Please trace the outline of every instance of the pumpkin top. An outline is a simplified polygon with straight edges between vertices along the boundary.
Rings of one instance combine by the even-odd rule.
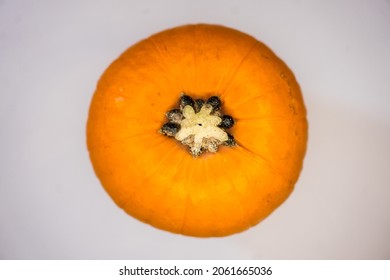
[[[221,26],[200,24],[181,26],[158,33],[132,46],[110,65],[101,78],[91,103],[87,128],[87,143],[93,167],[103,186],[117,204],[132,216],[161,229],[192,236],[224,236],[242,231],[258,223],[270,214],[289,196],[300,173],[306,148],[307,132],[306,112],[299,86],[289,68],[266,46],[252,37],[236,30]]]

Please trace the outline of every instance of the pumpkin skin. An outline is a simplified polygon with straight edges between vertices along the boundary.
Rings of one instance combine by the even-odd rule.
[[[87,125],[87,143],[94,170],[105,189],[118,206],[134,217],[159,229],[190,236],[205,237],[225,236],[243,231],[259,223],[285,201],[292,191],[301,171],[306,148],[307,136],[306,112],[299,86],[289,68],[266,46],[252,37],[241,32],[221,26],[201,24],[176,27],[156,34],[132,46],[110,65],[100,79],[91,103]],[[157,132],[166,121],[165,113],[175,107],[182,91],[196,98],[207,98],[213,95],[219,96],[223,105],[223,112],[234,117],[235,125],[229,130],[238,144],[233,147],[221,146],[216,153],[207,153],[194,158],[181,143]]]

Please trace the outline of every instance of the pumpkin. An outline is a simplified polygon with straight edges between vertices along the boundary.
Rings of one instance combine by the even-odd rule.
[[[135,218],[162,230],[197,237],[219,237],[241,232],[259,223],[285,201],[292,191],[302,168],[307,139],[307,127],[306,112],[299,85],[288,67],[266,46],[252,37],[234,29],[215,25],[199,24],[181,26],[160,32],[131,46],[111,64],[101,77],[91,102],[87,126],[87,145],[94,170],[105,189],[119,207]]]

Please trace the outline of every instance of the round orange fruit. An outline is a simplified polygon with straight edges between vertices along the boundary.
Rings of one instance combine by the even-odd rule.
[[[87,127],[87,144],[94,169],[103,186],[118,206],[132,216],[157,228],[190,236],[207,237],[225,236],[245,230],[261,221],[285,201],[292,191],[301,171],[307,140],[307,127],[306,112],[299,85],[288,67],[266,46],[252,37],[239,31],[221,26],[201,24],[182,26],[160,32],[132,46],[110,65],[101,78],[91,103]]]

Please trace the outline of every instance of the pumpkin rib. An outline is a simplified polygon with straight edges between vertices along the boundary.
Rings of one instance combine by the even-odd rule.
[[[238,102],[232,106],[231,105],[231,110],[236,110],[241,106],[247,104],[248,102],[255,101],[258,99],[260,99],[264,98],[263,95],[259,95],[261,96],[248,96],[250,97],[241,102]]]
[[[153,171],[147,175],[147,173],[141,174],[140,179],[142,179],[138,182],[137,186],[147,187],[147,189],[142,189],[140,199],[146,200],[151,199],[148,194],[157,194],[157,202],[161,201],[161,200],[171,196],[172,189],[175,189],[176,185],[173,181],[170,185],[160,185],[162,184],[151,185],[149,181],[154,178],[157,179],[166,177],[166,174],[158,174],[151,176],[152,173],[157,171]],[[121,207],[129,214],[134,216],[143,221],[150,219],[150,216],[142,216],[152,211],[142,211],[142,215],[138,214],[134,212],[134,203],[134,196],[130,194],[127,198],[126,203]],[[158,223],[154,223],[151,221],[147,221],[147,223],[152,223],[156,227],[164,230],[177,231],[177,227],[173,226],[165,226]],[[172,154],[168,153],[164,158],[163,161],[169,161],[167,162],[160,162],[160,166],[162,165],[163,167],[170,163],[170,158]],[[152,212],[157,212],[162,210],[163,204],[153,204],[152,207],[156,209]],[[172,166],[168,171],[176,170],[176,173],[180,173],[180,168],[175,168]],[[136,187],[133,192],[135,194],[140,191]],[[178,149],[177,145],[173,145],[172,149]],[[182,167],[182,163],[180,162],[176,165]],[[175,179],[176,174],[169,178]],[[186,156],[183,152],[182,154],[183,158]],[[149,183],[145,185],[141,182]]]
[[[192,33],[193,31],[193,40],[192,44],[193,48],[192,47],[193,63],[192,71],[193,79],[194,83],[197,84],[199,83],[199,76],[198,72],[199,62],[199,57],[197,52],[200,48],[198,44],[199,44],[199,40],[200,34],[199,34],[201,31],[199,25],[197,25],[193,28]],[[185,91],[184,87],[183,89],[182,88],[183,92]]]
[[[188,230],[197,230],[195,236],[208,236],[203,231],[202,227],[191,223],[192,219],[197,217],[197,215],[194,211],[194,206],[199,204],[199,200],[206,199],[207,201],[207,197],[201,198],[205,191],[212,192],[216,189],[218,185],[218,181],[216,181],[215,173],[220,174],[220,169],[215,165],[210,165],[212,164],[207,158],[205,159],[199,158],[201,159],[196,160],[196,164],[194,165],[189,161],[187,161],[191,167],[189,169],[184,167],[182,168],[189,170],[190,174],[185,174],[185,176],[190,178],[182,182],[184,185],[189,187],[188,195],[188,199],[186,201],[186,210],[185,220],[181,229],[181,234],[188,234]],[[216,225],[219,221],[217,216],[211,213],[210,215],[203,217],[203,222],[207,224],[212,224]],[[213,205],[213,209],[219,208],[217,204]],[[215,235],[217,235],[218,230],[216,227]],[[196,207],[204,208],[205,207],[200,205]],[[214,174],[210,174],[211,170],[213,170]],[[197,177],[193,176],[197,173]],[[199,175],[201,175],[201,179],[199,179]],[[201,183],[204,182],[205,186]]]
[[[241,213],[234,222],[240,225],[241,231],[243,231],[247,229],[255,223],[256,223],[263,218],[255,211],[261,204],[257,203],[253,203],[259,195],[261,196],[262,191],[259,186],[255,185],[259,183],[253,181],[253,170],[247,169],[238,169],[237,172],[227,172],[227,168],[224,168],[225,179],[226,178],[225,182],[232,186],[233,191],[234,192],[228,195],[236,197],[240,207],[236,208],[236,212],[241,208]],[[228,157],[230,161],[228,165],[228,161],[220,160],[219,164],[230,166],[230,169],[236,167],[236,162],[241,161],[240,165],[247,166],[252,163],[252,159],[248,157],[242,157],[241,152],[235,148],[231,153],[227,153],[220,155],[223,157]],[[256,190],[257,197],[251,193]],[[246,184],[242,184],[244,180]]]
[[[187,231],[187,227],[188,217],[191,199],[191,194],[194,194],[190,187],[193,186],[192,181],[194,177],[194,168],[191,168],[192,163],[191,162],[191,158],[189,158],[187,154],[183,152],[178,158],[181,158],[180,162],[177,167],[177,171],[172,179],[172,181],[180,183],[181,188],[185,189],[186,196],[184,200],[184,208],[180,227],[177,232],[183,234]]]
[[[189,218],[190,206],[192,197],[192,192],[191,188],[192,184],[190,182],[190,177],[192,180],[192,174],[190,175],[187,173],[183,174],[183,171],[180,173],[185,176],[185,180],[183,181],[182,182],[182,186],[187,189],[186,196],[184,204],[185,204],[184,209],[184,213],[181,224],[180,231],[181,234],[185,234],[187,230],[188,225],[187,225]],[[193,172],[193,168],[191,168],[191,165],[189,161],[185,160],[185,166],[183,166],[183,170],[187,170],[192,173]]]
[[[131,53],[135,52],[134,50],[135,46],[128,49],[121,57],[124,61],[126,58],[126,64],[119,58],[112,63],[112,68],[107,69],[103,76],[99,81],[97,90],[101,95],[105,92],[112,91],[116,92],[121,85],[119,81],[125,80],[132,81],[143,80],[147,80],[147,84],[149,85],[153,84],[156,89],[162,88],[161,81],[156,80],[152,73],[144,72],[137,63],[132,61],[127,58]],[[127,99],[131,99],[134,98],[134,92],[130,91],[120,88],[120,92],[117,92],[116,94]],[[127,116],[128,119],[131,120],[139,118],[139,116]],[[102,99],[105,98],[108,105],[111,100],[107,100],[105,96],[102,96]],[[163,108],[155,108],[162,111],[163,113]],[[160,73],[165,73],[166,71],[161,70]],[[157,94],[154,98],[160,98]],[[159,75],[160,78],[165,76],[163,75]],[[126,71],[122,68],[128,68]]]
[[[112,139],[106,138],[108,137],[103,137],[104,139],[100,138],[100,146],[96,146],[95,150],[96,149],[99,149],[105,147],[109,147],[116,144],[120,144],[121,142],[128,141],[132,139],[146,138],[145,139],[145,140],[149,138],[155,138],[154,131],[155,133],[156,129],[151,129],[151,128],[146,130],[147,132],[141,130],[140,132],[130,135],[125,136],[120,138]],[[89,128],[90,132],[91,131],[93,129]],[[161,139],[163,141],[167,139]]]
[[[228,75],[227,81],[224,87],[221,89],[220,94],[222,98],[225,98],[227,95],[234,81],[237,74],[241,68],[243,64],[247,61],[250,55],[258,44],[259,44],[256,40],[251,47],[248,50],[237,65],[230,71],[231,73],[232,74]]]
[[[183,233],[185,228],[188,213],[191,197],[192,190],[186,192],[186,196],[184,210],[185,208],[181,224],[180,233]],[[185,188],[189,188],[193,185],[191,181],[193,180],[193,173],[194,169],[193,168],[187,168],[189,167],[185,168],[186,169],[183,168],[179,170],[187,170],[187,172],[185,174],[185,179],[183,182],[182,186]],[[190,166],[190,165],[188,161],[185,162]],[[183,173],[183,171],[180,172]]]
[[[154,36],[152,36],[148,38],[147,37],[146,41],[150,42],[154,48],[155,52],[158,55],[159,59],[159,63],[156,65],[159,65],[161,69],[162,72],[160,73],[159,74],[165,77],[167,81],[168,81],[172,88],[175,88],[177,85],[177,81],[173,81],[171,77],[168,75],[166,74],[170,73],[170,69],[169,64],[166,60],[165,56],[164,56],[162,51],[158,43],[155,41]],[[179,87],[182,88],[182,87],[183,86]],[[160,64],[161,62],[161,66]]]
[[[241,194],[237,189],[237,187],[232,178],[231,179],[232,175],[231,171],[229,174],[227,171],[229,168],[227,167],[229,167],[225,161],[221,160],[222,161],[218,161],[218,162],[223,173],[225,178],[229,178],[230,179],[226,181],[232,186],[232,188],[240,199],[239,200],[240,203],[242,208],[242,209],[246,210],[243,212],[247,212],[246,205],[246,203],[244,203],[244,200]]]
[[[238,146],[238,150],[241,151],[242,151],[242,153],[248,156],[254,160],[254,162],[255,162],[263,166],[264,167],[265,166],[275,172],[282,176],[286,179],[288,179],[288,176],[281,170],[277,168],[266,158],[254,152],[250,149],[241,144],[240,141],[237,140]]]
[[[186,196],[185,202],[184,211],[181,225],[179,231],[178,229],[178,233],[184,234],[185,232],[185,226],[188,212],[190,200],[190,196],[187,192],[187,198]]]
[[[141,132],[134,134],[120,138],[112,140],[103,145],[112,145],[116,144],[120,142],[129,140],[133,138],[137,138],[141,137],[148,138],[154,138],[155,136],[151,133],[147,133],[145,134],[144,132]],[[150,132],[155,131],[155,129],[150,129]]]
[[[224,197],[229,198],[228,194],[235,197],[234,201],[240,206],[236,207],[234,204],[235,211],[234,215],[230,215],[230,221],[225,221],[226,224],[227,225],[221,228],[221,219],[217,217],[222,214],[216,215],[211,215],[212,217],[213,224],[215,224],[214,234],[217,236],[222,236],[227,234],[233,231],[234,225],[232,224],[239,224],[246,223],[244,219],[246,211],[242,203],[241,198],[237,199],[237,196],[233,194],[237,193],[235,184],[231,178],[231,173],[230,175],[226,173],[226,167],[227,163],[222,159],[229,157],[231,160],[232,156],[228,153],[225,153],[220,155],[221,159],[215,162],[215,166],[212,167],[219,176],[214,179],[216,184],[213,184],[214,192],[218,193],[220,197]],[[227,202],[223,205],[215,204],[215,209],[222,208],[220,209],[225,209],[230,207],[229,202],[231,201],[226,198]],[[219,191],[219,186],[224,186]]]
[[[172,175],[172,181],[177,181],[179,176],[181,175],[183,171],[182,172],[183,168],[185,170],[184,166],[186,162],[187,154],[181,151],[177,156],[176,165],[172,165],[171,168],[177,171]]]
[[[235,118],[236,122],[242,124],[253,123],[265,121],[263,122],[273,122],[282,121],[286,122],[293,121],[305,121],[306,119],[306,117],[302,116],[299,117],[285,118],[286,117],[270,118],[266,117],[268,118],[263,117],[259,118]]]
[[[164,152],[159,159],[160,160],[152,165],[154,166],[150,166],[150,169],[144,175],[144,177],[149,178],[149,177],[154,178],[156,177],[154,176],[161,176],[158,171],[160,170],[164,170],[164,167],[170,165],[164,164],[167,161],[169,162],[173,154],[177,153],[178,152],[178,148],[177,145],[173,145],[170,150],[165,150]],[[158,150],[158,146],[156,146],[151,149],[156,150]],[[140,151],[141,153],[143,152],[141,151]]]

